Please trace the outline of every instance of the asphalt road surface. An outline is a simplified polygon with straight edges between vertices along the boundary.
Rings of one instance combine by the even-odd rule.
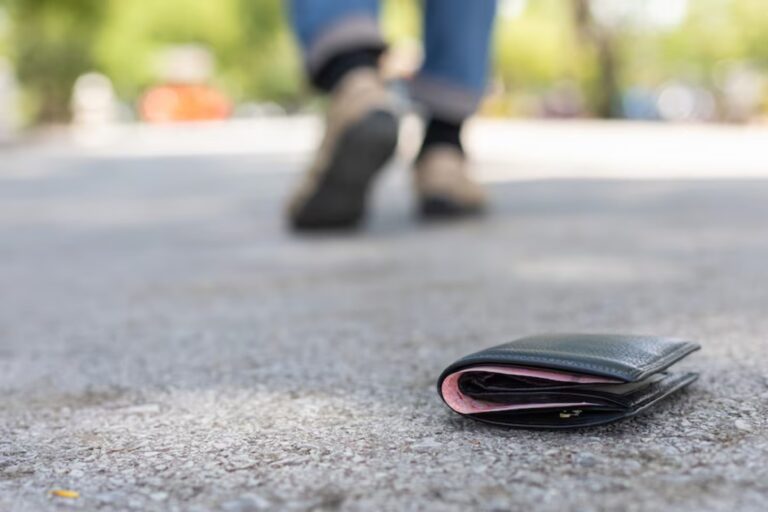
[[[561,180],[495,181],[491,188],[495,209],[487,218],[453,225],[423,225],[413,220],[403,164],[398,164],[376,195],[372,219],[359,234],[296,238],[282,227],[281,205],[299,169],[295,159],[256,155],[34,157],[30,151],[7,160],[0,172],[0,510],[17,512],[54,510],[231,511],[272,510],[683,510],[764,511],[768,491],[768,180]],[[434,383],[443,367],[465,353],[528,334],[560,331],[613,332],[672,335],[698,340],[704,347],[680,366],[701,372],[700,380],[679,396],[628,422],[575,432],[539,432],[493,428],[458,417],[440,403]],[[51,496],[54,489],[77,491],[78,498]]]

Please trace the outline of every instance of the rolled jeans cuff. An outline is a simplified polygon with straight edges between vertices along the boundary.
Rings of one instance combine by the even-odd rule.
[[[333,57],[351,50],[364,49],[383,50],[386,46],[379,30],[377,21],[373,18],[359,15],[355,15],[340,20],[321,33],[309,46],[306,50],[306,65],[311,75],[315,76]]]
[[[429,115],[445,121],[460,123],[468,117],[475,113],[482,98],[483,94],[468,90],[442,80],[422,74],[415,76],[410,85],[411,97],[428,111]]]

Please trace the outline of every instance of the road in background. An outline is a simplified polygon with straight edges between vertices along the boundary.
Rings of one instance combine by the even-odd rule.
[[[519,121],[475,119],[468,126],[463,138],[471,156],[482,164],[478,169],[479,177],[486,182],[555,178],[596,178],[619,179],[758,178],[768,177],[768,125],[676,124],[591,121]],[[50,157],[148,158],[153,157],[234,155],[276,158],[297,164],[305,162],[318,143],[321,132],[321,120],[312,116],[294,116],[232,121],[221,123],[151,125],[129,124],[54,130],[38,134],[31,146],[23,145],[19,151],[5,151],[4,160]],[[407,116],[402,123],[400,153],[404,161],[414,155],[420,144],[421,123],[413,116]],[[8,176],[11,167],[22,178],[26,170],[8,163],[0,174]],[[263,172],[266,167],[253,165],[252,172]]]
[[[490,184],[495,209],[487,218],[453,225],[421,225],[412,218],[404,163],[395,163],[376,194],[372,221],[357,235],[297,237],[282,228],[282,204],[311,148],[317,122],[286,119],[260,131],[246,124],[176,128],[118,128],[118,139],[75,149],[56,141],[4,150],[0,178],[0,509],[7,510],[294,510],[763,510],[768,491],[768,337],[768,183],[759,171],[761,129],[634,126],[511,124],[496,131],[479,123],[469,137],[483,164],[479,171]],[[488,428],[452,414],[440,401],[433,384],[444,366],[465,353],[526,334],[559,331],[603,331],[676,335],[699,340],[704,348],[680,365],[702,376],[688,391],[632,421],[568,434]],[[627,180],[658,168],[650,160],[690,173],[666,179]],[[485,150],[483,133],[510,134],[507,153]],[[78,500],[48,496],[56,487],[80,492]]]

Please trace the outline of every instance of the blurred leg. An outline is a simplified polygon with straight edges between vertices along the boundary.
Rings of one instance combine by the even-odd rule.
[[[426,0],[425,21],[425,62],[412,87],[413,97],[426,108],[428,119],[423,143],[415,167],[415,182],[421,214],[430,218],[460,216],[483,211],[486,201],[484,190],[471,178],[460,139],[463,121],[475,111],[485,90],[488,71],[489,51],[496,0]]]
[[[376,176],[394,152],[397,140],[397,121],[388,92],[379,75],[378,58],[384,46],[377,24],[378,0],[292,0],[291,4],[295,29],[302,45],[310,78],[314,85],[330,94],[324,137],[311,165],[289,203],[288,217],[292,227],[299,230],[354,228],[363,219],[370,188]]]
[[[413,82],[413,96],[425,106],[431,115],[447,121],[460,122],[475,111],[484,92],[488,73],[489,51],[492,27],[496,6],[496,0],[425,0],[425,61],[421,71]]]
[[[379,55],[384,48],[384,43],[378,27],[378,0],[291,0],[290,8],[294,29],[302,47],[308,72],[313,84],[324,90],[331,90],[347,71],[360,66],[375,66]]]

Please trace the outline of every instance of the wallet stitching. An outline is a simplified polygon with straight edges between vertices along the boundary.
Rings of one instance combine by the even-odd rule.
[[[513,352],[514,358],[527,361],[538,361],[553,362],[578,369],[587,369],[600,370],[612,374],[617,374],[617,369],[609,366],[596,363],[583,362],[574,360],[550,356],[538,356],[523,354],[519,353],[526,349],[517,349],[517,352]],[[662,355],[656,360],[650,362],[643,366],[632,368],[626,372],[635,377],[647,372],[653,372],[657,369],[664,366],[669,360],[678,358],[678,352],[683,352],[695,348],[695,346],[689,342],[682,342],[682,344],[670,347],[667,352]],[[494,352],[486,353],[488,352],[476,355],[480,357],[492,357]],[[511,352],[495,352],[500,356],[509,356]],[[616,360],[617,364],[623,364],[620,360]]]

